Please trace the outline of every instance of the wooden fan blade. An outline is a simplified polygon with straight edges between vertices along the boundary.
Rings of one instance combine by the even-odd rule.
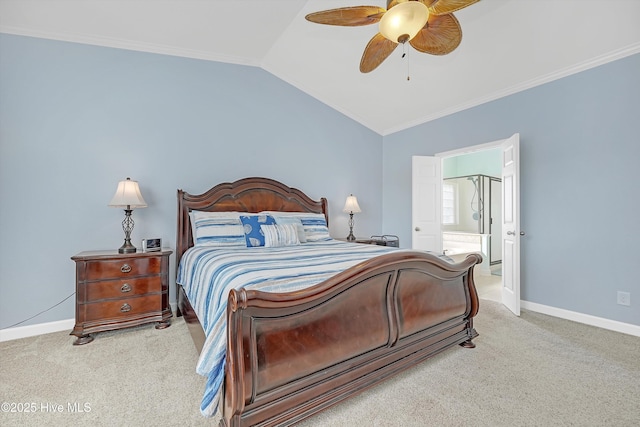
[[[436,55],[445,55],[450,53],[458,47],[462,39],[462,31],[459,23],[453,14],[449,14],[440,16],[434,15],[430,15],[426,25],[423,28],[410,42],[411,46],[421,52]]]
[[[437,0],[417,0],[424,4],[429,8],[435,3],[439,1]]]
[[[398,44],[387,39],[379,33],[371,39],[366,47],[361,59],[360,70],[363,73],[367,73],[372,71],[376,68],[394,51]]]
[[[449,14],[467,7],[481,0],[436,0],[435,3],[431,0],[421,0],[429,9],[430,14],[438,15],[442,15]]]
[[[373,6],[357,6],[353,7],[347,7],[322,11],[309,14],[305,17],[308,21],[321,24],[341,26],[360,26],[372,24],[378,22],[386,11],[384,8]]]

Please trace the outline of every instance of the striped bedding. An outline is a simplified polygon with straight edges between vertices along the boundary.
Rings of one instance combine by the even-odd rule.
[[[196,369],[198,373],[208,378],[201,406],[202,414],[209,417],[215,415],[218,408],[224,374],[226,347],[226,307],[229,290],[243,287],[268,292],[289,292],[312,286],[362,261],[398,249],[381,246],[350,243],[334,240],[328,240],[285,247],[217,248],[202,246],[192,247],[182,256],[176,282],[182,285],[205,331],[206,339]]]

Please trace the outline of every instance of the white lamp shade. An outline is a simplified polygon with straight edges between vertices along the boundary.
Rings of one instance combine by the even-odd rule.
[[[147,207],[147,205],[141,194],[137,181],[134,181],[129,178],[119,182],[116,192],[108,206],[111,207],[115,207],[131,209],[136,208],[142,208]]]
[[[419,1],[405,1],[394,6],[383,15],[379,23],[379,31],[387,39],[396,43],[403,43],[414,38],[419,31],[424,27],[427,22],[429,15],[428,7]]]
[[[361,211],[356,197],[352,195],[351,195],[347,197],[345,205],[343,209],[343,212],[350,213],[360,213]]]

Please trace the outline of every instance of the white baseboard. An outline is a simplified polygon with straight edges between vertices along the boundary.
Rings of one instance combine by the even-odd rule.
[[[640,326],[621,322],[567,310],[521,300],[521,308],[548,315],[589,325],[599,327],[605,329],[627,334],[640,337]]]
[[[0,342],[8,341],[23,338],[50,333],[63,331],[67,331],[71,332],[75,325],[75,319],[67,319],[58,321],[33,325],[5,329],[0,331]],[[176,314],[177,305],[176,303],[169,303],[173,313]]]
[[[618,332],[640,337],[640,326],[616,321],[544,305],[521,300],[521,308],[548,315],[606,329]],[[75,319],[68,319],[59,321],[0,330],[0,342],[8,341],[23,338],[44,334],[62,331],[71,331],[75,324]],[[176,313],[177,303],[170,303],[173,313]]]
[[[68,319],[57,321],[25,326],[5,329],[0,331],[0,342],[8,341],[23,338],[56,332],[65,331],[71,331],[75,324],[75,319]]]

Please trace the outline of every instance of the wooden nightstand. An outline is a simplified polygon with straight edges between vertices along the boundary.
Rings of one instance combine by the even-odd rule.
[[[76,264],[76,324],[71,334],[78,337],[73,344],[80,345],[93,341],[92,333],[134,326],[151,322],[158,322],[155,328],[160,329],[170,326],[171,310],[169,304],[169,257],[173,251],[166,249],[154,252],[139,252],[131,254],[120,254],[116,251],[88,251],[79,253],[71,258]]]

